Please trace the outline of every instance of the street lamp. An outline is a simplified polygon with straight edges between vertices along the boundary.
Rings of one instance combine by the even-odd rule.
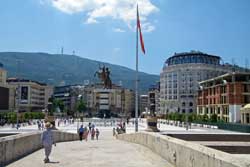
[[[76,110],[77,108],[77,132],[79,128],[79,114],[78,105],[77,106]],[[82,95],[78,95],[77,100],[77,105],[78,103],[79,105],[79,101],[82,100]]]
[[[17,99],[16,114],[16,128],[18,131],[19,126],[18,113],[19,113],[20,103],[21,96],[20,83],[20,74],[19,76],[20,68],[20,61],[18,58],[17,63],[17,72],[18,76],[16,77],[18,77],[18,81],[17,94]]]

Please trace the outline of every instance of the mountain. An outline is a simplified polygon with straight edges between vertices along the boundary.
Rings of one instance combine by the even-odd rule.
[[[135,81],[135,71],[131,69],[121,66],[98,61],[88,59],[77,56],[71,55],[50,54],[46,53],[34,53],[12,52],[0,52],[0,61],[8,72],[8,77],[14,77],[19,76],[23,78],[28,79],[34,80],[42,82],[56,86],[63,83],[67,85],[70,84],[82,84],[88,80],[91,83],[99,82],[99,78],[94,77],[94,73],[99,69],[99,65],[104,65],[110,68],[111,72],[111,78],[113,83],[117,84],[122,83],[123,86],[127,88],[134,89]],[[153,75],[142,72],[139,72],[139,92],[146,92],[150,85],[155,84],[159,79],[159,75]]]

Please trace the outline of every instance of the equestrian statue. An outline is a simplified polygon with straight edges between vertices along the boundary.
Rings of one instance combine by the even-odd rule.
[[[110,71],[108,67],[105,67],[105,64],[102,68],[99,64],[99,70],[95,72],[94,76],[95,76],[97,75],[99,79],[103,82],[104,88],[105,89],[112,89],[112,82],[110,78]]]

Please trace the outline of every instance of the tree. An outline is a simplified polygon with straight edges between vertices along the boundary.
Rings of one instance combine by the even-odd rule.
[[[202,120],[203,122],[207,122],[208,120],[208,116],[209,115],[206,114],[202,115]]]
[[[85,102],[81,99],[80,99],[77,104],[77,110],[81,113],[85,112],[86,108],[86,106]]]
[[[64,111],[65,107],[64,102],[63,101],[59,99],[53,98],[52,100],[51,98],[52,104],[52,106],[50,110],[49,111],[49,115],[54,115],[52,114],[57,111],[56,110],[58,107],[60,110],[60,111],[64,112],[65,110]]]
[[[189,122],[192,122],[197,120],[197,114],[196,113],[192,113],[188,115]]]
[[[210,118],[210,120],[211,122],[216,123],[217,121],[217,117],[218,119],[217,114],[212,114]]]

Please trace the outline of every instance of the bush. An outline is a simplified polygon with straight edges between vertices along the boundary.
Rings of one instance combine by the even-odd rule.
[[[217,117],[218,119],[217,114],[213,114],[212,116],[211,114],[210,121],[214,123],[217,122]]]
[[[205,114],[203,115],[202,116],[202,121],[204,122],[208,122],[209,118],[208,120],[208,116],[209,115]]]

